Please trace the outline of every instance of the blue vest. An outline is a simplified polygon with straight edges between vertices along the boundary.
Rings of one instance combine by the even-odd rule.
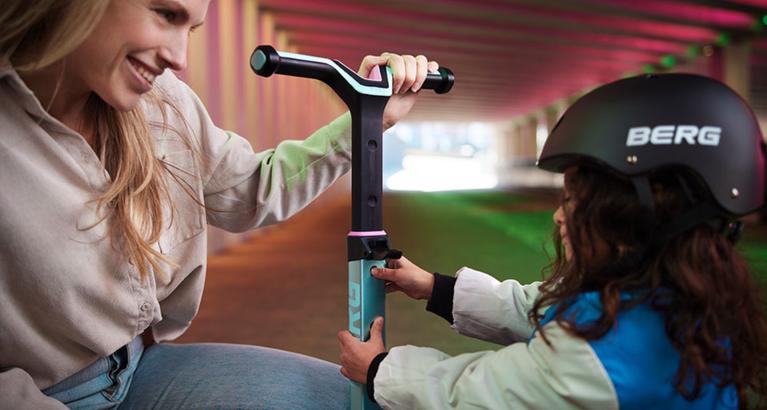
[[[733,384],[720,389],[714,382],[703,385],[700,396],[693,401],[688,401],[676,390],[674,380],[680,363],[680,353],[673,347],[665,332],[663,315],[651,307],[648,302],[619,313],[614,327],[600,339],[587,341],[605,369],[615,389],[620,408],[636,410],[665,409],[673,410],[684,409],[738,409],[737,392]],[[602,313],[602,307],[598,292],[587,292],[579,295],[574,304],[566,310],[563,317],[568,318],[574,317],[575,325],[587,324],[598,320]],[[556,306],[551,306],[540,323],[544,325],[553,319]]]

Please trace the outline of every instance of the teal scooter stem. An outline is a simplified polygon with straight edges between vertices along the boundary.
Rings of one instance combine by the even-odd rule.
[[[337,60],[277,51],[271,46],[263,45],[256,48],[251,57],[251,68],[259,75],[269,78],[273,73],[321,80],[331,87],[348,106],[352,119],[352,228],[347,237],[348,256],[349,316],[349,331],[356,337],[364,341],[370,338],[370,327],[374,319],[385,314],[385,293],[384,282],[373,277],[370,273],[371,268],[384,266],[389,252],[388,237],[382,226],[382,153],[383,113],[387,102],[392,93],[392,75],[389,67],[379,66],[379,79],[364,79]],[[450,70],[441,67],[439,73],[429,74],[422,88],[435,90],[438,94],[447,93],[452,87],[455,78]],[[352,382],[350,389],[352,409],[378,409],[377,405],[368,398],[365,385]]]

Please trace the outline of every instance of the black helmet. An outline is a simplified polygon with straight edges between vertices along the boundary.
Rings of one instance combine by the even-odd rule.
[[[646,186],[645,193],[638,192],[644,206],[649,190],[646,180],[648,173],[669,166],[685,167],[698,175],[710,192],[714,203],[709,205],[716,215],[729,219],[756,211],[765,204],[765,149],[758,123],[746,102],[727,86],[711,78],[688,74],[658,74],[626,78],[597,88],[576,101],[564,114],[552,131],[544,146],[538,162],[539,168],[560,173],[567,167],[587,161],[608,167],[631,180],[640,192],[642,185]],[[636,181],[644,177],[643,185]]]

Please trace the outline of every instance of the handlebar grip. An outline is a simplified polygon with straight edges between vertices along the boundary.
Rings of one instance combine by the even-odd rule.
[[[443,94],[449,92],[453,86],[455,78],[453,72],[449,69],[442,67],[438,69],[438,73],[429,73],[421,89],[433,89],[438,94]]]
[[[273,47],[266,45],[261,45],[256,48],[252,54],[250,60],[250,64],[253,71],[257,74],[264,77],[268,77],[275,73],[280,64],[280,57],[277,51]]]
[[[250,66],[256,74],[264,77],[268,77],[275,73],[301,77],[314,78],[318,79],[328,75],[332,75],[336,72],[334,68],[324,63],[313,61],[303,60],[282,56],[272,47],[268,45],[261,45],[256,48],[251,56]]]

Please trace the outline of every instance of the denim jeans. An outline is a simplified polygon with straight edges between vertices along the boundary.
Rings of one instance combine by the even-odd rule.
[[[63,402],[73,409],[264,409],[344,409],[349,407],[349,384],[340,373],[337,365],[303,355],[262,347],[225,344],[156,344],[144,349],[139,337],[132,342],[108,357],[102,359],[75,375],[45,390],[44,393]]]

